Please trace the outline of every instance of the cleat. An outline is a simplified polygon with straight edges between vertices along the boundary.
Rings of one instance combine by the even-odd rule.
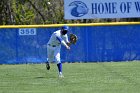
[[[59,78],[63,78],[65,77],[61,74],[60,73]]]
[[[62,73],[61,71],[59,74],[59,78],[64,78],[63,74]]]
[[[49,63],[46,62],[46,69],[49,70],[50,70],[50,66]]]

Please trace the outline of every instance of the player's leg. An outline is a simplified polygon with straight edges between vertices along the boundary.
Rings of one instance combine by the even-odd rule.
[[[48,60],[47,58],[46,67],[48,71],[50,68],[50,64],[49,63],[54,61],[54,51],[53,47],[49,46],[47,46],[47,54]]]
[[[59,74],[59,77],[64,77],[62,73],[62,64],[60,58],[60,48],[62,47],[57,47],[54,53],[55,60],[57,63],[58,70]]]
[[[64,77],[62,73],[62,63],[58,63],[57,65],[59,73],[59,77]]]

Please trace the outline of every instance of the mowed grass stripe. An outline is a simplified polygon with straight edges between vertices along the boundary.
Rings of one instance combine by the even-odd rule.
[[[102,62],[94,63],[64,63],[63,66],[63,71],[65,78],[58,78],[57,68],[56,64],[51,64],[51,70],[47,71],[45,67],[45,64],[32,64],[12,65],[0,65],[0,93],[87,93],[85,92],[92,93],[139,93],[140,89],[139,90],[140,84],[140,61],[135,61],[137,62],[108,62],[100,63]]]

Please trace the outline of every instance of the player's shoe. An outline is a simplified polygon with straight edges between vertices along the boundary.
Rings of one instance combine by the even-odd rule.
[[[49,70],[50,70],[50,66],[48,62],[46,62],[46,69]]]
[[[61,71],[59,74],[59,78],[64,78],[63,74],[62,73]]]
[[[63,78],[65,77],[61,74],[59,74],[59,78]]]

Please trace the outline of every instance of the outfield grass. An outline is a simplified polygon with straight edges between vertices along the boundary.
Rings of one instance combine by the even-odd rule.
[[[36,64],[8,65],[0,65],[0,93],[140,93],[140,62],[114,62],[110,63],[74,63],[70,64],[66,63],[63,66],[63,71],[65,78],[58,78],[56,64],[51,64],[51,70],[49,71],[48,72],[45,68],[45,64]]]

